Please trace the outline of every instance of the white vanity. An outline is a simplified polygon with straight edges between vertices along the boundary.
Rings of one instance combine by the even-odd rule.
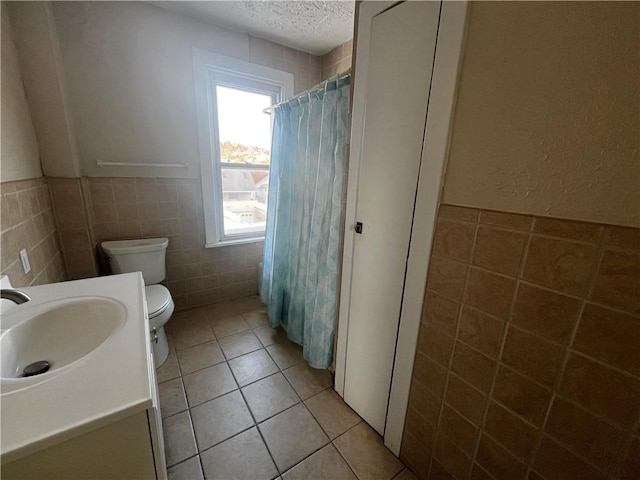
[[[167,479],[160,412],[142,277],[139,272],[18,289],[32,298],[22,305],[7,304],[8,300],[2,300],[3,311],[0,323],[0,346],[1,466],[3,479],[57,478],[74,479]],[[50,362],[49,371],[23,378],[23,367],[40,360]]]

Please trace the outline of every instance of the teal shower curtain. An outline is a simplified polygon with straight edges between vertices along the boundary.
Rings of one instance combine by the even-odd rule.
[[[313,368],[327,368],[332,364],[334,337],[337,315],[338,284],[339,276],[348,135],[349,84],[351,78],[347,75],[328,82],[321,88],[275,107],[275,114],[269,183],[269,194],[261,293],[261,301],[267,305],[269,325],[274,328],[280,325],[285,329],[290,340],[303,346],[303,356]]]

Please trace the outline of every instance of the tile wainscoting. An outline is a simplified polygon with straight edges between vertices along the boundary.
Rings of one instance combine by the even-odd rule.
[[[0,183],[1,205],[1,255],[1,275],[7,274],[14,287],[21,287],[63,281],[66,277],[65,266],[56,235],[56,229],[48,186],[44,176],[33,179]],[[21,249],[27,249],[31,270],[28,274],[24,274],[19,255]]]
[[[619,227],[442,205],[439,212],[414,367],[401,459],[421,478],[547,479],[566,478],[598,479],[613,478],[637,478],[640,461],[640,229]]]
[[[262,242],[215,248],[204,248],[204,224],[200,179],[132,178],[83,178],[79,179],[51,179],[53,197],[62,244],[71,278],[84,278],[107,272],[108,268],[99,248],[101,241],[161,236],[169,238],[166,284],[172,293],[177,309],[189,308],[257,294],[257,267],[262,255]]]
[[[48,177],[50,187],[54,213],[61,246],[68,274],[71,280],[94,277],[98,275],[99,270],[94,251],[94,241],[92,225],[92,205],[89,193],[88,182],[86,178],[58,178]]]

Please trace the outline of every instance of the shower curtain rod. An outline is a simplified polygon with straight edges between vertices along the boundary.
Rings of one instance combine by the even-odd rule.
[[[329,82],[336,81],[351,75],[351,67],[347,71],[337,74],[323,81],[309,89],[271,106],[263,109],[263,113],[270,113],[276,108],[280,106],[305,96],[314,91],[319,90],[325,87]]]

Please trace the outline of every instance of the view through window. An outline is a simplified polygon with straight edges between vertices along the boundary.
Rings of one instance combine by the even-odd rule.
[[[224,227],[224,235],[232,235],[264,232],[266,224],[271,136],[271,117],[263,111],[274,103],[274,97],[271,95],[217,85],[216,89],[223,205]]]

